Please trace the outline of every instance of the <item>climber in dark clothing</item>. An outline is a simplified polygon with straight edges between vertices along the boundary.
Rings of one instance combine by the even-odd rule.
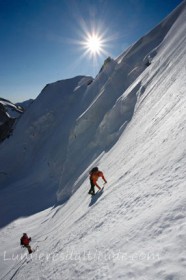
[[[28,250],[29,254],[31,254],[33,252],[30,245],[29,244],[31,240],[31,237],[29,238],[26,233],[23,233],[23,235],[20,240],[20,245],[26,247]]]

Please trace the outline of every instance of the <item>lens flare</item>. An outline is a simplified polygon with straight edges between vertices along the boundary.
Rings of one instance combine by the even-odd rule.
[[[88,35],[88,37],[86,41],[85,42],[85,46],[89,52],[93,54],[94,56],[94,54],[98,54],[99,55],[102,49],[102,41],[100,37],[98,35],[94,34],[92,35]]]

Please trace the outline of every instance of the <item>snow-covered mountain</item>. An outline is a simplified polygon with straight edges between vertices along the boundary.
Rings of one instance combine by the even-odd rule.
[[[13,104],[13,103],[5,99],[1,98],[0,99],[0,142],[5,140],[6,138],[10,136],[12,132],[16,122],[19,118],[23,112],[24,110],[21,106]]]
[[[19,117],[22,112],[23,114],[23,108],[22,106],[18,104],[14,104],[8,100],[1,98],[0,99],[0,104],[1,106],[7,114],[8,117],[13,118],[17,118]],[[0,120],[1,122],[1,118]]]
[[[2,244],[0,270],[2,279],[93,279],[184,280],[186,276],[185,238],[186,220],[185,170],[186,160],[186,97],[185,93],[186,89],[186,0],[166,18],[166,19],[123,53],[116,59],[108,59],[94,80],[90,77],[80,76],[47,85],[38,97],[28,108],[18,123],[13,136],[0,145],[0,203],[1,207],[0,218],[0,239]],[[103,171],[108,182],[103,191],[91,198],[87,193],[89,188],[88,171],[94,166],[98,166]],[[26,257],[20,258],[19,238],[24,231],[32,236],[33,247],[39,246],[39,250],[28,263]],[[13,254],[18,256],[18,260],[14,260]]]
[[[27,110],[27,108],[35,101],[32,99],[28,99],[30,100],[26,100],[22,102],[17,103],[16,105],[21,106],[23,108],[25,109],[23,110]]]

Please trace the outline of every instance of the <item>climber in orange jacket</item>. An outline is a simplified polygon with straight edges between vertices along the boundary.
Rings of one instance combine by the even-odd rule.
[[[93,194],[95,194],[95,188],[94,190],[95,185],[99,190],[101,190],[100,186],[97,183],[98,178],[101,177],[106,184],[107,182],[103,174],[103,172],[99,171],[98,167],[94,167],[89,173],[90,177],[90,181],[91,187],[88,193],[91,194],[95,195]]]

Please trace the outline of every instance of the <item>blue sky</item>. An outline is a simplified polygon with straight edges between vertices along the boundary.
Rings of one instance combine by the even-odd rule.
[[[71,0],[0,0],[0,96],[15,102],[26,100],[30,98],[36,98],[46,84],[59,80],[73,77],[79,75],[90,75],[94,77],[98,72],[104,61],[109,56],[115,58],[119,55],[130,45],[139,39],[154,27],[178,5],[183,1],[181,0]],[[86,40],[87,34],[93,31],[101,36],[104,41],[104,52],[99,55],[95,56],[88,55],[82,44]]]

